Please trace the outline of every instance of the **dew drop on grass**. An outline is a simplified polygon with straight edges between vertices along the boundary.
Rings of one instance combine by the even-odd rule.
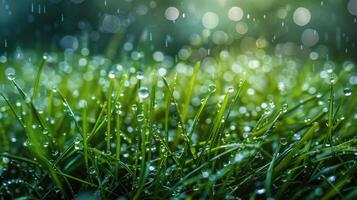
[[[282,108],[282,112],[285,113],[288,111],[288,105],[287,104],[283,104]]]
[[[137,71],[136,77],[138,80],[142,80],[144,77],[144,76],[143,72],[139,71],[138,73]]]
[[[336,176],[330,176],[328,179],[329,182],[332,183],[336,181]]]
[[[281,139],[280,137],[280,144],[282,145],[286,145],[288,142],[286,138],[282,137]]]
[[[349,88],[345,88],[344,91],[343,91],[345,96],[351,96],[352,92],[353,91]]]
[[[45,141],[43,144],[43,147],[47,148],[49,146],[49,142]]]
[[[139,113],[137,116],[137,121],[139,122],[143,121],[145,117],[143,113]]]
[[[244,155],[241,153],[239,153],[235,155],[234,160],[236,162],[240,162],[244,159]]]
[[[15,80],[15,74],[11,73],[8,73],[7,76],[8,80],[12,81]]]
[[[336,81],[335,78],[331,77],[329,80],[330,84],[333,84],[331,85],[335,84]]]
[[[144,87],[141,87],[139,90],[139,97],[140,99],[144,99],[148,97],[149,96],[149,92],[148,88]]]
[[[257,189],[256,192],[258,195],[261,195],[265,193],[265,189],[263,188],[261,189]]]
[[[208,92],[213,93],[216,91],[216,85],[214,84],[210,84],[208,87]]]
[[[233,87],[229,87],[228,90],[229,93],[233,93],[234,92],[234,88]]]
[[[150,166],[149,169],[150,171],[154,171],[155,169],[155,167],[154,166]]]
[[[296,133],[295,135],[294,133],[294,140],[300,140],[301,139],[301,135]]]
[[[81,141],[79,137],[76,137],[74,141],[74,145],[76,146],[74,146],[76,150],[79,150],[80,148],[80,143]]]
[[[52,152],[52,156],[57,156],[59,153],[60,152],[56,150]]]
[[[7,157],[3,157],[2,160],[3,163],[6,164],[10,162],[10,159]]]
[[[110,79],[114,79],[115,77],[115,73],[114,72],[110,72],[108,75],[108,76]]]
[[[93,174],[91,175],[95,174],[96,171],[94,167],[89,167],[89,169],[88,169],[90,174]]]
[[[205,171],[203,173],[202,171],[202,175],[205,179],[206,178],[209,176],[209,172]]]

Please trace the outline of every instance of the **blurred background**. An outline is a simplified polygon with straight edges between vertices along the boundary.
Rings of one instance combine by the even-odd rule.
[[[29,49],[41,51],[66,50],[78,51],[84,48],[96,54],[106,54],[113,58],[124,51],[128,52],[139,49],[145,49],[149,51],[159,51],[169,55],[179,55],[183,57],[191,52],[191,48],[204,48],[208,55],[217,49],[233,48],[238,52],[245,52],[260,48],[283,55],[311,55],[310,51],[317,51],[319,56],[357,59],[355,54],[357,35],[357,0],[324,0],[320,1],[302,0],[193,0],[62,0],[0,0],[0,54],[5,54],[21,49]]]

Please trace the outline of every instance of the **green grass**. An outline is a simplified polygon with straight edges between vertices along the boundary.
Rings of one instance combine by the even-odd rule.
[[[88,195],[109,200],[120,196],[132,199],[195,199],[199,198],[230,199],[238,198],[247,199],[357,199],[357,141],[356,136],[357,126],[357,102],[356,87],[351,79],[356,73],[352,63],[320,60],[313,61],[287,57],[282,58],[259,53],[248,54],[223,58],[216,57],[217,66],[213,67],[203,60],[199,62],[181,62],[169,69],[160,69],[161,64],[143,60],[137,61],[124,60],[118,64],[101,56],[63,55],[59,53],[50,53],[44,59],[40,56],[31,60],[14,58],[0,64],[1,86],[0,117],[0,199],[16,198],[20,199],[79,198],[85,199]],[[256,60],[261,64],[256,68],[251,64]]]

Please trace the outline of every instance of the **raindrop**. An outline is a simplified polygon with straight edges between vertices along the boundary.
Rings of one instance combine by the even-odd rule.
[[[94,167],[91,167],[87,170],[89,170],[89,173],[93,175],[93,173],[94,175],[96,171]]]
[[[286,138],[282,137],[281,139],[280,137],[280,144],[282,145],[286,145],[288,142]]]
[[[352,92],[353,91],[349,88],[345,88],[344,91],[343,91],[345,96],[351,96]]]
[[[10,159],[7,157],[3,157],[2,160],[3,163],[6,164],[10,162]]]
[[[142,80],[144,77],[144,76],[143,72],[139,71],[138,73],[137,71],[136,77],[138,80]]]
[[[205,171],[203,173],[202,171],[202,175],[205,179],[206,178],[209,176],[209,172]]]
[[[332,183],[336,181],[336,176],[330,176],[328,179],[329,182]]]
[[[140,99],[144,99],[148,97],[149,96],[149,92],[148,88],[144,87],[141,87],[139,90],[139,97]]]
[[[150,171],[154,171],[155,169],[155,167],[154,166],[150,166],[149,169]]]
[[[230,93],[233,93],[234,92],[234,88],[233,87],[229,87],[227,91]]]
[[[47,148],[49,146],[49,142],[45,141],[43,144],[43,147]]]
[[[110,79],[114,79],[115,78],[115,74],[112,72],[110,72],[108,76]]]
[[[213,93],[216,91],[216,85],[214,84],[210,84],[208,87],[208,92]]]
[[[282,112],[285,113],[288,111],[288,105],[287,104],[283,104],[282,108]]]
[[[331,77],[329,80],[330,84],[333,84],[331,85],[335,84],[336,81],[335,78]]]
[[[264,194],[265,193],[265,189],[263,188],[261,189],[257,189],[256,193],[260,195]]]
[[[144,114],[143,113],[139,113],[137,116],[137,121],[140,122],[144,120],[145,118]]]
[[[12,81],[15,80],[15,74],[11,73],[8,73],[7,76],[8,80]]]

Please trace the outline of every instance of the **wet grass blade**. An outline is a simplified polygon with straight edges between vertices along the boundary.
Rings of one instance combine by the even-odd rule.
[[[334,94],[333,83],[330,83],[330,94],[329,98],[328,115],[328,124],[327,122],[328,130],[328,137],[327,137],[329,142],[332,143],[333,124],[334,114],[334,103],[335,99]]]
[[[269,165],[266,175],[265,184],[266,193],[267,198],[271,198],[272,196],[272,190],[271,192],[272,185],[272,181],[274,165],[277,157],[279,155],[280,145],[278,145],[278,147],[276,149],[272,159]]]
[[[110,152],[111,150],[111,129],[112,111],[112,96],[114,84],[114,79],[110,79],[109,88],[107,96],[108,96],[107,102],[107,125],[106,140],[106,144],[107,152]]]
[[[6,103],[9,107],[12,112],[17,120],[20,124],[25,131],[25,126],[22,120],[18,114],[17,113],[15,109],[11,104],[7,98],[3,93],[0,93],[1,97],[2,96]]]
[[[37,95],[39,87],[40,82],[40,78],[44,67],[46,65],[47,59],[48,58],[43,58],[40,65],[38,70],[37,73],[34,84],[33,93],[31,100],[34,101]]]
[[[189,109],[190,103],[192,99],[192,94],[194,89],[196,77],[198,73],[200,66],[200,62],[197,62],[194,67],[193,73],[191,77],[191,79],[188,86],[188,90],[185,91],[187,91],[185,100],[183,104],[182,113],[182,121],[185,122],[186,120],[187,114]]]
[[[281,160],[274,169],[273,174],[278,174],[290,164],[290,162],[298,151],[301,149],[304,144],[310,140],[315,132],[319,127],[319,125],[316,121],[306,132],[302,138],[296,143],[284,158],[284,159]]]

